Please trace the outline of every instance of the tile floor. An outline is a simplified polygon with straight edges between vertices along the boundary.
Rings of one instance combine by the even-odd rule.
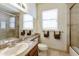
[[[47,56],[45,55],[50,56],[68,56],[70,55],[66,52],[59,51],[54,49],[48,49],[48,53],[46,55],[46,52],[39,52],[39,56]]]

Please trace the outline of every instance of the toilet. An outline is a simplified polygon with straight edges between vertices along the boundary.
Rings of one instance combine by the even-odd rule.
[[[46,44],[40,43],[38,45],[39,53],[42,54],[44,55],[42,56],[47,55],[48,55],[48,46]]]

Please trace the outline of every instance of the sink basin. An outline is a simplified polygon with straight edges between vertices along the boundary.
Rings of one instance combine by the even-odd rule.
[[[28,47],[28,43],[20,43],[11,48],[8,47],[3,50],[0,54],[2,56],[12,56],[17,55],[23,52],[28,49],[29,45]]]

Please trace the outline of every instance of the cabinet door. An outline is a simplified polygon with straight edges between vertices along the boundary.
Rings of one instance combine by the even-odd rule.
[[[27,56],[38,56],[38,44],[26,55]]]

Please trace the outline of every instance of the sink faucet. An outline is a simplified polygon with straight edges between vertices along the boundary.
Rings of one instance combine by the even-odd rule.
[[[12,47],[16,45],[17,44],[14,40],[13,42],[8,42],[8,47]]]

